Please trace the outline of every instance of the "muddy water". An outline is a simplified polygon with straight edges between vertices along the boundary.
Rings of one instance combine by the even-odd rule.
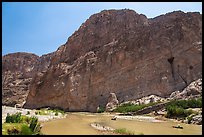
[[[94,129],[90,126],[90,123],[96,122],[102,124],[102,125],[111,127],[116,129],[119,128],[125,128],[129,130],[134,132],[136,134],[141,134],[139,133],[155,135],[153,134],[181,135],[196,134],[201,135],[202,133],[202,126],[196,125],[192,125],[181,123],[179,123],[184,128],[182,129],[178,129],[172,128],[173,125],[177,125],[178,123],[174,122],[170,121],[156,122],[151,122],[146,120],[142,121],[136,120],[126,120],[122,119],[112,120],[111,119],[113,115],[107,114],[100,114],[86,113],[82,113],[78,112],[80,113],[69,113],[67,117],[68,118],[62,119],[54,120],[47,122],[42,123],[43,127],[42,126],[42,131],[44,134],[53,135],[55,134],[60,135],[86,135],[101,134],[101,132]]]

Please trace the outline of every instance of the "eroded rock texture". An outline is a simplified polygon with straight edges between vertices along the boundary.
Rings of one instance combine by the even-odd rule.
[[[106,106],[110,92],[115,93],[120,103],[128,100],[140,98],[148,95],[153,94],[163,97],[168,96],[174,91],[183,89],[192,81],[202,77],[202,15],[198,13],[186,13],[178,11],[162,15],[152,19],[148,19],[145,15],[139,14],[132,10],[105,10],[97,14],[92,15],[68,40],[64,45],[60,46],[51,59],[51,63],[47,71],[39,75],[35,75],[31,83],[30,90],[25,107],[28,108],[38,108],[47,106],[58,107],[68,111],[90,111],[95,112],[98,106]]]
[[[117,108],[118,104],[119,106],[119,101],[118,101],[116,96],[115,93],[110,93],[108,100],[108,103],[106,105],[105,111],[110,112]]]
[[[29,91],[29,86],[32,79],[34,75],[35,75],[39,72],[41,72],[41,73],[47,69],[49,65],[50,59],[52,53],[40,57],[34,54],[29,53],[17,52],[19,53],[14,53],[8,54],[2,57],[2,105],[15,106],[13,105],[20,104],[21,107],[25,102]]]

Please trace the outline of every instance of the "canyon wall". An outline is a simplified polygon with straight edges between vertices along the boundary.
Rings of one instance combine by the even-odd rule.
[[[29,88],[29,92],[24,107],[29,108],[54,107],[63,109],[67,111],[88,111],[95,112],[98,106],[105,107],[110,93],[115,93],[120,103],[129,100],[134,100],[152,94],[164,97],[169,96],[174,90],[181,90],[187,86],[190,82],[202,77],[202,15],[196,12],[190,13],[185,13],[181,11],[177,11],[169,13],[153,18],[147,18],[144,14],[139,14],[132,10],[124,9],[126,10],[105,10],[93,15],[82,24],[78,30],[74,32],[72,36],[68,38],[67,42],[61,46],[53,53],[48,67],[42,71],[38,70],[32,78]]]

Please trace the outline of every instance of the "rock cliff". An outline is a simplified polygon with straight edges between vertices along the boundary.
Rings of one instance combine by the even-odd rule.
[[[49,68],[42,73],[36,74],[32,80],[29,89],[30,90],[24,107],[29,108],[37,108],[50,106],[61,108],[67,111],[88,111],[95,112],[98,106],[106,106],[108,99],[110,93],[115,93],[120,103],[125,101],[139,98],[153,94],[163,97],[169,96],[174,91],[183,89],[192,81],[202,77],[202,15],[199,13],[185,13],[181,11],[177,11],[169,13],[153,18],[148,19],[145,15],[139,14],[132,10],[105,10],[93,15],[82,24],[78,30],[74,32],[72,36],[68,38],[67,42],[61,46],[54,52],[50,62]]]
[[[40,57],[34,54],[30,53],[29,53],[17,52],[19,53],[14,53],[8,54],[2,57],[2,105],[4,105],[13,106],[17,104],[21,106],[22,106],[25,101],[29,91],[29,86],[33,76],[39,72],[43,72],[44,71],[48,68],[50,60],[52,53]]]

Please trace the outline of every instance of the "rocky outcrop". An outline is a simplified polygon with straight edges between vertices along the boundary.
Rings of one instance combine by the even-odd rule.
[[[84,23],[80,27],[68,40],[65,44],[59,47],[53,55],[49,68],[46,72],[35,76],[32,80],[28,97],[25,106],[27,108],[38,108],[46,106],[58,107],[68,111],[90,111],[95,112],[98,106],[105,107],[110,93],[114,92],[120,102],[141,98],[152,94],[163,97],[167,97],[174,91],[183,89],[192,81],[202,77],[202,15],[198,13],[186,13],[179,11],[168,13],[149,20],[144,14],[139,14],[132,10],[105,10],[101,12],[93,15]]]
[[[8,54],[2,57],[2,105],[13,106],[22,107],[24,104],[29,91],[29,86],[32,79],[37,72],[42,72],[46,70],[48,68],[49,64],[50,57],[52,53],[47,55],[42,55],[44,56],[40,57],[34,54],[29,53],[17,52],[19,53],[14,53]]]
[[[166,104],[170,103],[168,101],[166,102],[160,103],[152,106],[146,107],[143,109],[136,111],[138,112],[133,112],[132,115],[140,115],[147,114],[154,111],[158,111],[165,108]]]
[[[176,91],[172,93],[171,92],[170,99],[188,99],[190,98],[202,96],[202,78],[197,80],[195,81],[194,81],[187,86],[184,90],[180,92],[181,91]]]
[[[155,95],[148,95],[150,96],[143,97],[135,100],[122,102],[120,105],[126,104],[130,104],[137,105],[146,104],[158,102],[162,102],[167,101],[167,98],[163,98]]]
[[[2,88],[3,86],[2,95],[2,105],[6,105],[13,106],[16,104],[22,104],[25,100],[27,96],[28,92],[28,85],[29,85],[32,78],[33,72],[34,67],[39,57],[36,55],[28,53],[12,53],[14,54],[9,54],[2,57]]]
[[[193,117],[192,118],[191,123],[194,124],[202,125],[202,115],[197,115]]]
[[[107,102],[105,111],[109,112],[114,110],[119,104],[119,101],[118,101],[116,96],[115,93],[110,93],[110,95],[108,99],[108,104]]]

